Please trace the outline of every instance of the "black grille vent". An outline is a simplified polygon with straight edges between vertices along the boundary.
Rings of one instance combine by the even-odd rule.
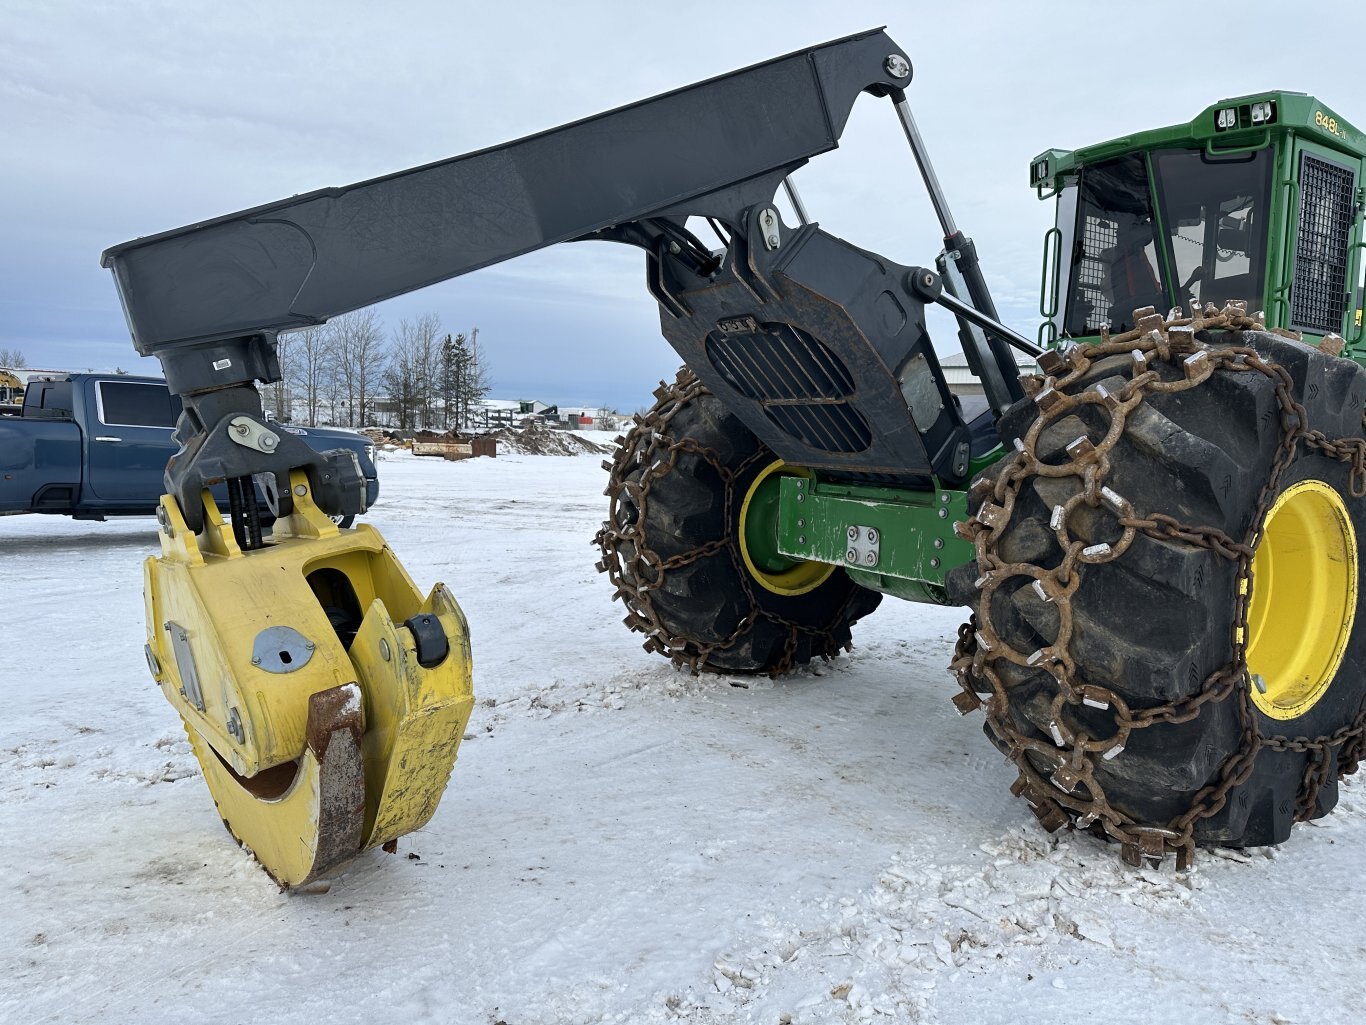
[[[864,452],[871,444],[871,432],[865,418],[847,401],[854,393],[853,378],[841,360],[827,347],[802,330],[786,323],[759,323],[748,317],[727,320],[706,338],[706,352],[714,368],[738,392],[757,403],[775,427],[811,448],[834,453]]]
[[[1346,277],[1349,253],[1349,237],[1353,214],[1354,173],[1350,170],[1304,152],[1301,159],[1299,200],[1300,208],[1292,295],[1291,328],[1322,334],[1341,331],[1347,302]]]

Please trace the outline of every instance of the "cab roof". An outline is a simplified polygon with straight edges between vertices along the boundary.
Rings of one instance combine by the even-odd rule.
[[[1036,156],[1030,163],[1030,184],[1043,196],[1057,189],[1069,172],[1122,154],[1167,147],[1180,148],[1204,147],[1212,151],[1260,148],[1276,136],[1291,132],[1306,136],[1358,159],[1366,157],[1366,135],[1315,97],[1299,92],[1273,90],[1224,99],[1212,104],[1188,123],[1146,130],[1074,150],[1049,149]]]

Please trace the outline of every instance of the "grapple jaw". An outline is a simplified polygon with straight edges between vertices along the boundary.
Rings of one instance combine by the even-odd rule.
[[[366,525],[342,532],[313,505],[305,473],[296,470],[291,477],[294,506],[264,547],[243,552],[207,491],[202,495],[204,530],[197,536],[188,529],[173,498],[162,498],[162,555],[145,561],[149,667],[183,721],[224,823],[281,886],[294,887],[317,879],[363,851],[421,827],[431,818],[447,782],[473,703],[468,628],[461,609],[441,583],[424,599],[377,531]]]

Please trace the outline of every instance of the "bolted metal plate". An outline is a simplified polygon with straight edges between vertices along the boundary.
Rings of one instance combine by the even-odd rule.
[[[203,712],[205,707],[203,696],[186,628],[174,622],[168,622],[164,625],[171,638],[172,650],[181,684],[181,692],[185,697],[198,711]]]
[[[315,645],[297,630],[287,626],[276,626],[265,629],[258,633],[253,643],[252,660],[253,665],[268,672],[280,674],[291,673],[303,667],[313,656]]]
[[[850,524],[845,531],[848,544],[845,557],[846,564],[867,569],[876,567],[880,560],[880,535],[877,529],[868,525]]]

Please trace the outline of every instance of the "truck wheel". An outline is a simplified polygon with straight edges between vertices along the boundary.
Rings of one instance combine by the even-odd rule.
[[[656,402],[623,439],[609,470],[610,515],[595,539],[604,555],[598,569],[608,573],[628,611],[625,622],[631,629],[649,635],[644,646],[693,671],[782,674],[817,657],[828,658],[850,647],[850,626],[877,607],[882,595],[855,585],[843,570],[826,564],[786,560],[762,539],[763,509],[773,498],[772,479],[798,472],[785,466],[685,368],[674,384],[658,389]]]
[[[1356,770],[1366,718],[1366,616],[1360,610],[1366,535],[1366,372],[1353,362],[1260,330],[1192,331],[1147,312],[1151,320],[1139,330],[1074,355],[1035,396],[1011,409],[1001,421],[1002,437],[1023,442],[974,489],[967,532],[977,535],[979,563],[951,574],[950,595],[975,609],[975,629],[964,630],[953,668],[969,693],[986,699],[988,734],[1021,770],[1016,788],[1050,830],[1071,821],[1122,842],[1131,863],[1172,852],[1187,861],[1196,844],[1238,847],[1281,843],[1296,821],[1320,817],[1335,807],[1338,778]],[[1190,326],[1248,328],[1256,323],[1239,309],[1228,308]]]

